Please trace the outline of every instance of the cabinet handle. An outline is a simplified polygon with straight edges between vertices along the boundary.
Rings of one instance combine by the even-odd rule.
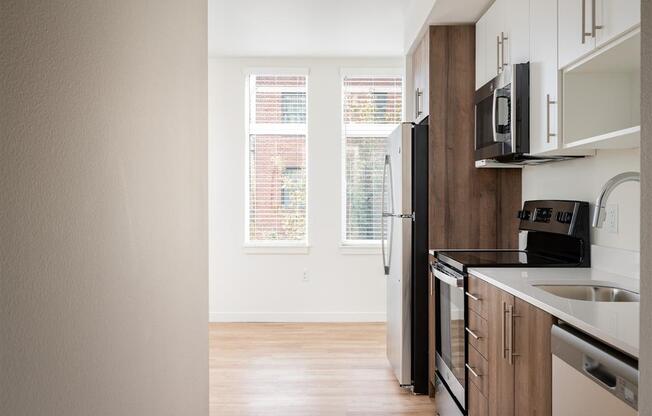
[[[505,317],[507,312],[506,307],[506,303],[502,301],[502,312],[501,333],[501,341],[502,347],[501,347],[503,359],[507,358],[506,357],[506,339],[505,341],[506,333],[506,322]]]
[[[592,0],[592,28],[591,35],[594,39],[596,37],[596,33],[597,29],[601,29],[604,27],[601,25],[597,25],[596,23],[596,19],[597,11],[596,13],[597,7],[596,0]]]
[[[482,337],[476,334],[470,329],[467,327],[465,327],[466,332],[470,335],[475,339],[478,340],[482,338]]]
[[[422,113],[420,104],[421,102],[421,98],[423,94],[422,90],[419,88],[417,88],[415,94],[415,112],[417,119]]]
[[[474,295],[467,291],[466,293],[465,291],[466,296],[474,300],[475,301],[481,301],[481,298],[478,297]]]
[[[497,43],[496,44],[496,55],[497,71],[497,75],[499,75],[502,69],[502,66],[500,58],[500,49],[501,41],[499,36],[496,36]]]
[[[546,142],[549,143],[551,142],[551,137],[556,137],[556,133],[551,133],[550,126],[550,105],[555,104],[557,104],[557,101],[552,101],[550,98],[550,94],[547,94],[546,99],[546,111],[547,115],[546,120]]]
[[[501,39],[500,43],[501,47],[501,67],[503,67],[503,68],[508,66],[508,63],[505,62],[505,41],[509,39],[507,36],[505,36],[504,32],[501,32]]]
[[[520,315],[514,314],[513,310],[514,306],[512,305],[508,305],[509,323],[510,327],[509,332],[509,345],[508,362],[510,365],[514,365],[514,357],[520,355],[514,352],[514,318],[520,317]]]
[[[467,362],[465,365],[465,366],[469,371],[472,374],[477,378],[481,377],[482,375],[477,373]]]

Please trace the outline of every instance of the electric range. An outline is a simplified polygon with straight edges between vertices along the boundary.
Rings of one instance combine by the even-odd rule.
[[[434,254],[436,261],[430,265],[432,273],[436,278],[435,286],[436,296],[436,368],[437,378],[434,382],[442,401],[455,402],[460,410],[460,414],[464,414],[467,403],[466,390],[467,376],[467,335],[466,330],[467,274],[468,268],[492,267],[590,267],[589,203],[580,201],[543,200],[525,201],[522,211],[518,211],[519,231],[527,233],[525,248],[521,250],[511,249],[451,249],[435,250]]]

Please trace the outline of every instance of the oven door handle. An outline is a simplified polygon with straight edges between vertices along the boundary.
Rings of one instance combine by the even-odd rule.
[[[453,287],[458,288],[463,288],[463,279],[452,276],[445,273],[440,270],[433,267],[432,270],[436,278],[445,283]]]

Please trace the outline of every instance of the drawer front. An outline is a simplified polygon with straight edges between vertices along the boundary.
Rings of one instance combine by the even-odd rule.
[[[471,310],[468,313],[468,317],[467,328],[469,344],[473,346],[484,358],[488,358],[488,352],[489,334],[487,321]]]
[[[468,378],[479,390],[484,395],[488,395],[488,361],[473,347],[469,345],[468,352],[469,353],[468,360],[468,365],[467,374]]]
[[[475,312],[483,318],[487,320],[488,310],[486,300],[488,292],[487,283],[478,278],[468,274],[467,283],[467,300],[469,309]]]
[[[473,383],[468,383],[468,416],[488,416],[489,413],[488,408],[488,404],[487,400]]]

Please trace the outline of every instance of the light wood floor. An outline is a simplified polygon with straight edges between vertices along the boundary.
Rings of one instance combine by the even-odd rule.
[[[434,402],[426,396],[415,396],[398,386],[385,357],[385,324],[209,324],[210,348],[210,416],[251,416],[255,415],[302,416],[344,415],[350,416],[434,416]]]

